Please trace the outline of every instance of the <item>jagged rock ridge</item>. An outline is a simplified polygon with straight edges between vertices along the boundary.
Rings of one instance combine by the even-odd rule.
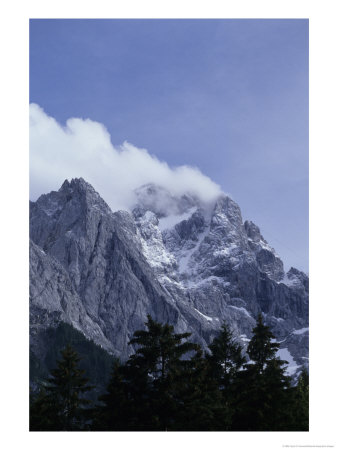
[[[173,323],[177,332],[191,331],[192,338],[205,348],[224,321],[229,322],[244,346],[249,339],[258,313],[262,312],[282,347],[281,356],[291,361],[289,372],[294,374],[308,359],[308,276],[293,268],[285,275],[282,261],[264,239],[256,225],[248,221],[243,223],[239,206],[228,196],[222,195],[212,204],[205,204],[195,197],[187,194],[177,198],[164,189],[154,185],[143,186],[136,192],[137,202],[131,214],[125,211],[113,212],[95,190],[81,178],[70,181],[65,181],[59,191],[40,196],[30,207],[31,267],[31,313],[32,351],[39,352],[39,330],[63,320],[70,323],[107,350],[123,358],[134,351],[127,343],[136,329],[143,328],[146,315],[151,314],[157,321]]]

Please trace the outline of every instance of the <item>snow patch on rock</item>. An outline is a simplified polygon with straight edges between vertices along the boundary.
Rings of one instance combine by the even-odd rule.
[[[301,366],[296,363],[291,354],[287,348],[282,348],[277,351],[276,356],[283,360],[287,361],[288,363],[286,370],[287,375],[291,376],[294,375]]]

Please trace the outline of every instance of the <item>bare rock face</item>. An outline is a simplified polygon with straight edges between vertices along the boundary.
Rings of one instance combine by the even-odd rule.
[[[103,338],[99,341],[94,334],[84,333],[108,350],[124,358],[134,351],[128,344],[135,330],[143,327],[149,313],[159,321],[173,323],[180,332],[190,331],[203,346],[205,341],[190,324],[189,320],[193,322],[194,318],[188,320],[189,314],[181,314],[186,308],[184,302],[176,306],[176,302],[158,281],[142,253],[142,248],[134,220],[127,212],[112,213],[108,207],[90,185],[81,179],[64,183],[60,190],[39,198],[31,207],[31,219],[30,223],[31,237],[34,242],[34,249],[31,253],[31,280],[33,293],[30,301],[47,310],[52,306],[62,304],[60,297],[63,298],[64,309],[58,306],[54,309],[60,312],[59,320],[65,321],[65,309],[70,311],[73,303],[80,304],[85,315],[100,331]],[[42,284],[52,284],[55,291],[63,291],[58,295],[35,295],[37,279]],[[49,267],[39,275],[35,270],[37,255],[43,255],[54,263],[54,267]],[[83,316],[76,317],[72,315],[69,319],[74,326],[83,331]],[[53,277],[50,281],[49,273],[54,273]]]
[[[308,359],[308,276],[293,268],[285,275],[282,261],[264,239],[256,225],[247,221],[243,223],[239,206],[229,197],[223,194],[213,204],[206,204],[188,194],[177,198],[162,188],[154,185],[144,186],[137,191],[138,202],[131,214],[125,211],[113,212],[95,190],[81,178],[70,181],[65,181],[59,191],[44,195],[31,205],[30,222],[30,235],[32,240],[31,261],[31,333],[37,335],[35,330],[64,321],[72,324],[95,342],[123,359],[134,351],[128,343],[135,330],[143,328],[147,314],[151,314],[156,321],[173,323],[177,332],[191,332],[194,340],[206,348],[224,321],[228,322],[244,346],[248,341],[258,313],[262,313],[282,347],[284,359],[290,359],[290,373],[296,374]],[[38,353],[38,338],[32,340],[32,347]]]
[[[257,225],[250,221],[244,221],[244,227],[248,237],[248,243],[250,247],[255,253],[257,262],[261,271],[268,274],[270,278],[276,281],[281,281],[284,276],[284,269],[283,264],[281,260],[273,248],[271,248],[261,234],[259,229]]]
[[[49,327],[54,327],[58,325],[60,321],[70,324],[80,331],[88,338],[93,340],[98,344],[110,351],[114,351],[113,345],[104,335],[100,327],[89,317],[77,292],[67,272],[57,260],[47,254],[37,245],[30,241],[30,325],[31,347],[38,352],[39,344],[39,333]]]

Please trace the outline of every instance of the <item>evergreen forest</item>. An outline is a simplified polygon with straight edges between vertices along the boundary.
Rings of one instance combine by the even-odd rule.
[[[38,373],[40,377],[30,395],[30,431],[309,431],[309,374],[303,369],[295,385],[286,373],[287,363],[276,356],[279,346],[260,314],[245,353],[228,326],[224,323],[219,333],[209,346],[208,352],[203,352],[199,345],[189,341],[190,333],[176,334],[172,325],[158,323],[148,316],[145,330],[137,330],[130,342],[137,350],[125,363],[106,356],[78,337],[78,349],[73,344],[74,333],[69,326],[62,326],[57,340],[63,347],[52,369],[41,371],[39,361],[31,360],[31,372]],[[110,376],[105,375],[109,365]]]

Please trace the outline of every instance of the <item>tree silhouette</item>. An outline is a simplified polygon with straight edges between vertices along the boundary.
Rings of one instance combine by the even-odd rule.
[[[84,372],[78,368],[78,363],[80,359],[77,354],[70,345],[68,345],[62,352],[62,358],[57,363],[57,368],[51,371],[51,373],[40,392],[33,401],[31,412],[31,430],[43,430],[50,431],[54,430],[63,431],[80,430],[85,429],[88,421],[88,400],[84,398],[84,394],[93,388],[87,384],[89,380],[84,377]]]
[[[214,419],[218,421],[217,428],[222,430],[231,429],[232,414],[235,408],[232,404],[234,399],[234,387],[238,373],[243,366],[245,359],[241,345],[236,342],[232,332],[226,324],[223,324],[219,334],[209,346],[210,354],[205,355],[208,364],[209,374],[209,384],[213,383],[215,388],[218,390],[221,397],[221,405]],[[214,395],[216,400],[217,395],[216,392]]]
[[[156,322],[148,315],[146,324],[147,330],[139,330],[135,332],[129,344],[137,347],[135,352],[124,365],[114,369],[106,395],[99,398],[103,403],[101,410],[104,422],[103,427],[110,427],[115,430],[117,426],[124,430],[170,430],[176,427],[177,422],[176,418],[178,411],[181,407],[180,398],[183,394],[184,388],[184,380],[193,373],[193,361],[183,357],[199,350],[199,345],[183,341],[189,337],[190,333],[175,334],[173,326]],[[128,419],[126,424],[120,422],[125,413]]]
[[[247,351],[250,358],[255,364],[255,368],[261,373],[269,360],[273,359],[276,353],[279,348],[279,344],[273,341],[275,337],[271,332],[269,327],[263,324],[263,318],[261,314],[259,314],[256,326],[253,330],[253,336],[248,346]]]
[[[248,349],[249,360],[245,364],[242,349],[227,326],[223,325],[219,334],[209,346],[210,353],[205,355],[198,345],[187,341],[189,333],[176,334],[172,325],[157,323],[148,315],[146,330],[137,330],[129,343],[136,346],[136,351],[125,363],[115,362],[105,394],[100,396],[95,408],[90,409],[86,395],[91,387],[78,366],[79,357],[69,345],[62,352],[62,357],[37,394],[31,394],[30,413],[30,431],[55,431],[91,430],[116,431],[308,431],[308,395],[309,390],[308,375],[305,371],[300,375],[297,386],[291,387],[289,378],[286,374],[285,362],[276,356],[279,346],[269,328],[263,322],[262,316],[258,317]]]
[[[290,383],[291,379],[285,374],[287,361],[282,360],[276,356],[279,346],[268,326],[264,325],[262,315],[258,315],[256,326],[253,330],[253,336],[247,348],[247,352],[251,360],[244,366],[244,370],[238,374],[236,389],[235,402],[236,408],[234,413],[233,426],[234,430],[239,431],[274,431],[287,429],[289,425],[289,416],[288,411],[290,407]]]

